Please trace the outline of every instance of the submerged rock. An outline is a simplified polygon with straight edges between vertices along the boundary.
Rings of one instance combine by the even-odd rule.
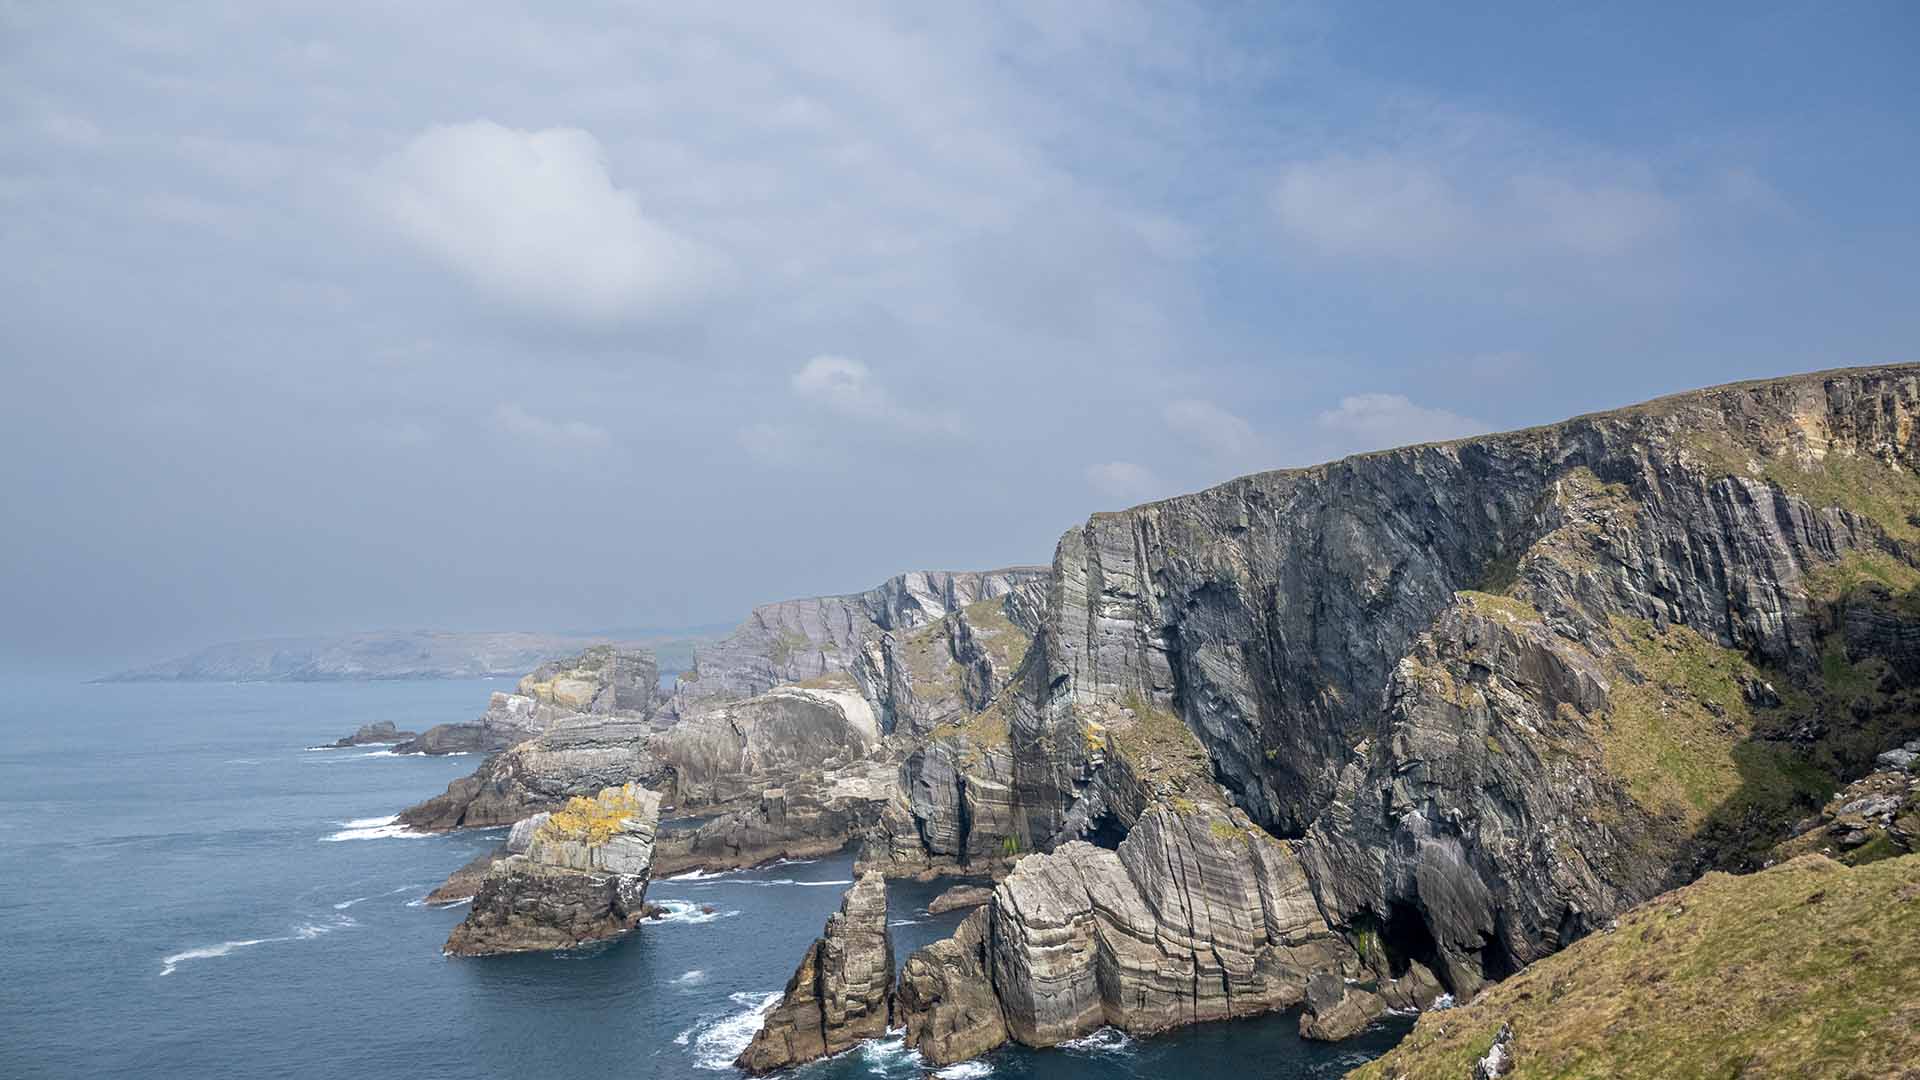
[[[894,961],[887,916],[885,880],[880,874],[866,873],[846,892],[839,910],[827,920],[822,935],[807,950],[783,994],[735,1065],[755,1075],[797,1065],[849,1049],[863,1040],[884,1035],[890,1024]]]
[[[1305,1006],[1299,1022],[1301,1037],[1322,1041],[1341,1041],[1357,1034],[1386,1012],[1386,1004],[1381,997],[1366,989],[1348,983],[1332,972],[1319,972],[1308,979]]]
[[[507,857],[491,862],[465,919],[450,935],[445,951],[459,956],[562,949],[623,934],[643,917],[644,896],[651,871],[660,797],[630,784],[605,790],[593,799],[579,798],[510,837]]]
[[[964,908],[981,906],[989,902],[993,896],[993,889],[989,887],[963,884],[954,886],[944,891],[933,899],[928,906],[928,912],[935,915]]]

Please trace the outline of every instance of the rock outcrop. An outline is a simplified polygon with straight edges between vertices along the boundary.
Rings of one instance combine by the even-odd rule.
[[[510,825],[540,811],[554,809],[573,797],[592,794],[604,788],[633,783],[660,789],[671,789],[672,768],[654,752],[652,724],[644,717],[579,714],[554,719],[542,732],[484,760],[474,773],[451,782],[445,792],[401,812],[399,821],[411,828],[429,831]]]
[[[934,898],[928,905],[928,913],[936,915],[951,911],[984,905],[992,899],[993,891],[990,887],[964,884],[951,887]]]
[[[975,1058],[1005,1043],[1009,1036],[999,1000],[988,977],[989,912],[982,907],[965,918],[955,934],[910,954],[900,976],[896,1002],[897,1019],[904,1027],[904,1043],[930,1064],[944,1064]]]
[[[400,745],[395,752],[438,754],[499,752],[546,731],[561,719],[583,715],[645,719],[652,716],[659,703],[658,667],[651,652],[596,646],[572,658],[542,663],[520,679],[514,693],[493,692],[487,710],[475,721],[438,725]]]
[[[782,685],[800,683],[826,675],[849,673],[868,642],[884,633],[927,625],[978,601],[1004,596],[1021,586],[1046,579],[1046,567],[1015,567],[1000,570],[973,572],[922,571],[903,574],[862,593],[787,601],[759,606],[735,631],[716,643],[695,647],[695,667],[676,681],[674,708],[679,715],[689,715],[698,701],[747,698]]]
[[[360,726],[352,735],[343,737],[324,747],[316,747],[312,749],[341,749],[369,745],[392,745],[417,738],[417,732],[399,730],[392,721],[379,721]]]
[[[1783,860],[1807,853],[1820,853],[1852,866],[1907,854],[1920,848],[1920,738],[1877,756],[1874,771],[1846,786],[1830,798],[1818,813],[1796,824],[1793,836],[1776,847],[1775,856]]]
[[[458,956],[562,949],[623,934],[643,918],[645,890],[653,868],[653,851],[660,801],[656,794],[630,784],[605,790],[593,798],[575,798],[559,811],[538,815],[515,826],[509,839],[507,857],[491,863],[466,918],[450,935],[445,951]]]
[[[912,991],[901,996],[900,1017],[931,1063],[942,1064],[978,1053],[996,1026],[974,990],[960,984],[977,969],[996,1000],[1006,1037],[1030,1046],[1052,1046],[1110,1025],[1140,1035],[1192,1023],[1254,1015],[1298,1004],[1313,972],[1360,972],[1360,958],[1321,918],[1295,849],[1255,828],[1244,814],[1213,804],[1155,805],[1145,811],[1116,851],[1073,840],[1052,853],[1024,857],[995,889],[991,905],[968,919],[984,925],[909,957]]]
[[[828,918],[821,936],[808,948],[781,998],[735,1064],[755,1076],[844,1051],[865,1040],[885,1034],[890,1025],[894,964],[891,936],[887,926],[886,883],[881,875],[868,872],[846,892],[839,911]]]
[[[893,794],[892,768],[886,764],[864,762],[829,772],[811,771],[779,780],[782,786],[765,788],[750,803],[736,805],[692,830],[663,836],[656,856],[660,874],[673,874],[696,869],[710,871],[753,867],[780,859],[813,858],[841,851],[854,838],[872,830]]]

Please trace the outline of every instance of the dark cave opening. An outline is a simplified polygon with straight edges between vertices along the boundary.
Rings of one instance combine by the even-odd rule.
[[[1116,852],[1127,834],[1127,830],[1111,812],[1104,812],[1091,819],[1083,839],[1087,842],[1101,848]]]
[[[1404,901],[1396,901],[1391,907],[1388,920],[1381,931],[1381,943],[1388,962],[1390,975],[1396,979],[1406,974],[1412,961],[1418,961],[1445,982],[1444,966],[1438,963],[1438,947],[1424,917],[1417,907]]]

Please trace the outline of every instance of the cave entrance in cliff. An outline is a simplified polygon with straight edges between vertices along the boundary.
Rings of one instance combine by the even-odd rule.
[[[1419,962],[1444,982],[1446,977],[1444,966],[1438,963],[1438,947],[1424,917],[1416,907],[1403,901],[1396,901],[1392,906],[1386,923],[1382,930],[1382,943],[1392,977],[1399,978],[1408,972],[1411,962]]]
[[[1127,834],[1127,830],[1111,812],[1100,814],[1092,819],[1084,837],[1085,841],[1106,850],[1116,851]]]

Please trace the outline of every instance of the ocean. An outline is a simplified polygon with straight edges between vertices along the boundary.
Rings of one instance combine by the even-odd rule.
[[[478,757],[399,757],[379,748],[308,751],[377,719],[414,729],[478,715],[498,681],[298,684],[102,684],[12,682],[0,710],[0,1077],[401,1078],[510,1076],[714,1079],[739,1075],[729,1066],[851,880],[850,855],[738,873],[656,880],[648,895],[674,912],[617,942],[566,954],[480,959],[444,958],[440,947],[465,908],[427,908],[420,899],[454,869],[500,840],[499,832],[410,837],[390,817],[476,766]],[[1337,1047],[1302,1041],[1292,1012],[1134,1040],[1111,1030],[1051,1051],[1009,1048],[934,1076],[1092,1078],[1181,1076],[1186,1080],[1335,1077],[1391,1047],[1412,1022],[1397,1017]],[[924,907],[947,883],[893,884],[888,895],[897,959],[950,932],[965,912],[928,917]],[[929,1075],[895,1037],[796,1072],[809,1080]]]

